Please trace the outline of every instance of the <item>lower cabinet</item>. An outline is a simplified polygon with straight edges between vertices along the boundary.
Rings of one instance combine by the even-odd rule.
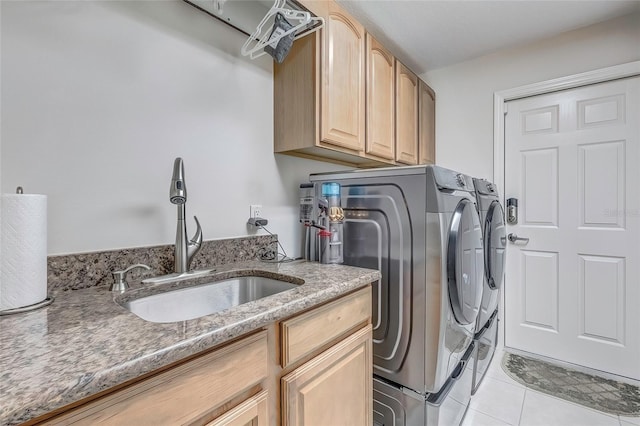
[[[240,398],[253,387],[258,386],[268,377],[268,343],[266,331],[261,331],[216,350],[210,351],[196,358],[115,391],[65,412],[42,423],[53,425],[147,425],[204,424],[203,419],[212,416],[213,410],[226,404],[231,400]]]
[[[242,403],[211,422],[207,423],[207,426],[264,426],[268,425],[268,403],[267,399],[268,391],[263,391]]]
[[[354,292],[276,323],[271,324],[240,339],[114,389],[33,420],[27,424],[65,425],[154,425],[263,426],[276,424],[295,425],[372,425],[372,363],[371,286]]]
[[[367,326],[282,378],[283,425],[302,425],[306,426],[317,425],[372,425],[372,347],[371,326]]]

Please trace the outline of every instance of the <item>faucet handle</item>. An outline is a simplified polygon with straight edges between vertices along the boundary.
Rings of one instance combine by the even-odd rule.
[[[126,274],[130,271],[136,268],[143,268],[147,270],[151,269],[150,267],[144,264],[135,264],[123,270],[119,271],[113,271],[112,274],[114,281],[111,285],[109,289],[111,291],[123,292],[130,287],[129,286],[126,280]]]
[[[196,223],[196,231],[190,241],[189,240],[190,245],[194,245],[199,246],[202,242],[203,237],[202,233],[202,229],[200,224],[196,216],[194,216],[194,219]]]
[[[203,238],[202,229],[200,224],[196,216],[194,216],[194,221],[195,219],[197,229],[193,237],[188,241],[187,246],[187,270],[189,269],[192,261],[195,256],[200,250],[202,247],[202,242]]]

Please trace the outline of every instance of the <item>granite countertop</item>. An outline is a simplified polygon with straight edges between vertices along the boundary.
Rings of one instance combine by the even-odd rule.
[[[115,303],[113,295],[106,286],[56,292],[53,305],[31,312],[0,317],[0,424],[7,425],[18,424],[170,364],[276,321],[364,286],[380,278],[379,271],[340,265],[325,265],[302,261],[280,264],[251,261],[218,266],[212,275],[223,277],[239,270],[254,271],[266,277],[282,274],[304,280],[304,284],[290,290],[214,314],[192,320],[170,323],[157,323],[147,322]],[[167,284],[152,287],[132,282],[132,293],[143,294],[156,291]]]

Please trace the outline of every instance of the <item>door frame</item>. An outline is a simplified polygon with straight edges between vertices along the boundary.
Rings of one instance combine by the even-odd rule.
[[[517,87],[500,91],[494,92],[494,119],[493,134],[494,138],[493,151],[493,180],[499,187],[499,197],[504,209],[505,201],[505,116],[507,111],[506,102],[513,100],[569,89],[640,75],[640,60],[581,73]],[[499,311],[501,323],[498,328],[500,346],[504,346],[505,328],[504,317],[505,293],[502,290],[499,301],[500,307]]]

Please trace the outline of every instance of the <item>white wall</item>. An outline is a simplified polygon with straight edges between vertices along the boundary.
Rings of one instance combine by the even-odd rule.
[[[189,195],[186,214],[199,216],[207,239],[249,235],[245,224],[249,204],[263,204],[263,212],[290,254],[298,254],[297,186],[310,172],[340,169],[344,167],[272,154],[273,126],[272,67],[268,56],[252,61],[238,55],[245,36],[179,0],[162,2],[130,1],[0,2],[1,76],[0,191],[12,193],[19,184],[31,192],[49,195],[49,254],[53,254],[172,243],[175,231],[175,207],[168,202],[168,189],[174,157],[184,157]],[[603,23],[516,49],[511,49],[424,74],[423,78],[437,91],[437,163],[480,177],[492,178],[493,118],[493,92],[517,86],[640,59],[640,17],[635,15]]]
[[[421,76],[436,92],[436,158],[439,165],[461,171],[476,176],[493,180],[493,92],[633,61],[640,60],[640,14],[635,14],[569,32],[541,41],[514,49],[510,49],[426,73]]]
[[[267,55],[254,62],[238,54],[246,36],[180,1],[127,1],[1,2],[2,77],[1,192],[13,192],[19,184],[28,192],[49,195],[49,254],[55,254],[173,243],[175,236],[176,207],[169,203],[168,193],[174,157],[184,157],[188,190],[187,216],[198,215],[206,239],[225,238],[252,234],[246,227],[250,204],[262,204],[271,231],[278,234],[289,255],[299,255],[298,185],[311,172],[341,169],[345,167],[273,154],[273,107],[272,62]],[[190,235],[196,229],[192,220],[187,223]]]

